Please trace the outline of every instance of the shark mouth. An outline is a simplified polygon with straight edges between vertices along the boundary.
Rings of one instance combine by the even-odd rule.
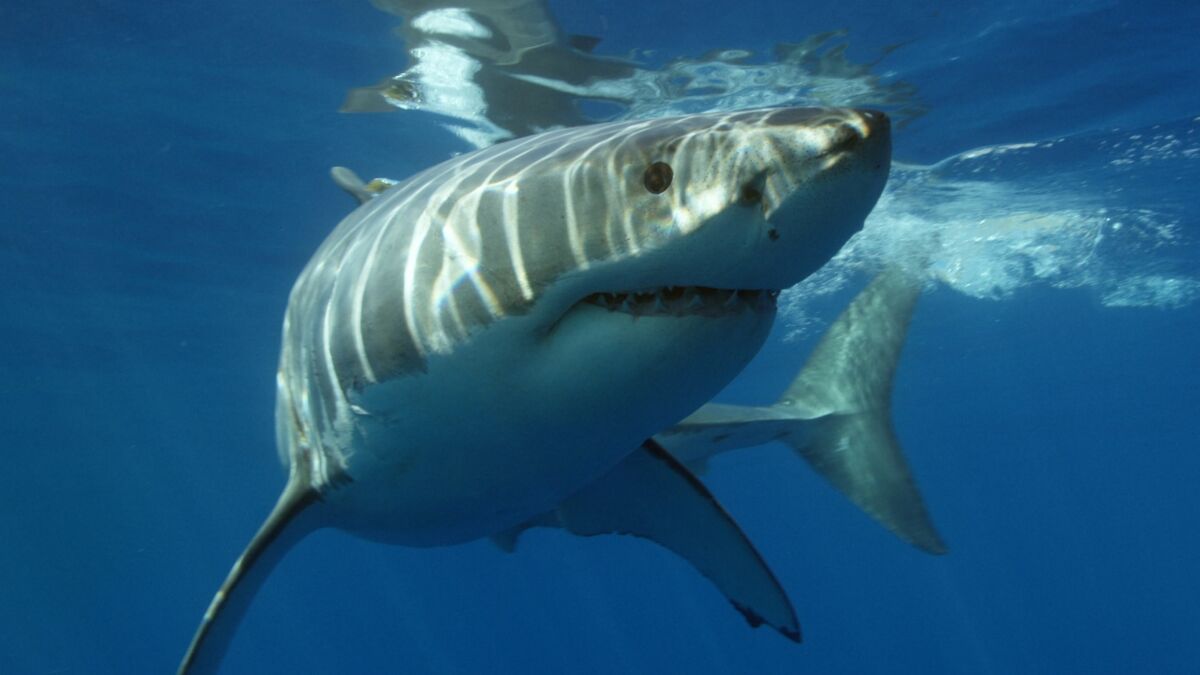
[[[746,311],[774,311],[780,290],[734,290],[699,287],[672,286],[653,290],[618,292],[601,292],[588,295],[581,302],[598,306],[613,312],[621,312],[637,316],[691,316],[696,315],[708,317],[724,316]]]

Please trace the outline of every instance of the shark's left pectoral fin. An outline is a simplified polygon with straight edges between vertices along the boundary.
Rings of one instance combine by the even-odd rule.
[[[628,534],[654,541],[686,559],[717,586],[753,626],[768,624],[793,641],[800,642],[800,630],[794,610],[782,587],[744,533],[708,490],[681,464],[652,439],[602,477],[563,502],[557,509],[494,539],[504,548],[511,550],[520,531],[533,526],[559,526],[577,535]]]

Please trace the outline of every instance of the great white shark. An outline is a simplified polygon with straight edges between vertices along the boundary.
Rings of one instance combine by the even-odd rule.
[[[334,176],[363,202],[322,244],[294,285],[285,314],[276,406],[277,447],[289,473],[282,495],[213,598],[178,672],[214,672],[256,591],[289,548],[316,528],[335,527],[369,539],[410,546],[441,546],[489,537],[510,548],[525,527],[551,524],[579,534],[628,533],[654,540],[692,562],[755,625],[766,623],[797,642],[800,628],[787,595],[743,532],[686,466],[747,441],[789,440],[832,482],[901,537],[933,553],[941,549],[891,433],[886,397],[915,292],[888,274],[879,278],[836,324],[781,402],[763,409],[704,405],[756,355],[774,321],[777,293],[817,271],[861,226],[885,185],[890,165],[890,124],[885,114],[869,110],[789,108],[614,123],[551,131],[462,155],[396,184],[363,185],[346,172]],[[845,351],[861,347],[870,353],[858,359]]]

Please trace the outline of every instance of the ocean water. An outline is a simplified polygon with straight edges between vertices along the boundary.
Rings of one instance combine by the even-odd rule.
[[[875,268],[903,263],[927,280],[894,388],[894,424],[950,554],[933,558],[898,541],[848,503],[784,448],[769,446],[718,457],[705,481],[748,533],[790,594],[805,631],[802,646],[746,624],[686,562],[644,541],[531,531],[511,556],[483,541],[439,550],[386,547],[327,530],[307,538],[277,569],[244,621],[223,673],[318,673],[799,673],[1183,673],[1200,671],[1200,503],[1196,421],[1200,415],[1200,224],[1195,213],[1200,161],[1200,6],[1190,2],[840,2],[547,3],[563,32],[600,37],[593,54],[628,62],[601,88],[563,90],[580,120],[793,102],[884,106],[896,120],[892,182],[862,234],[822,272],[787,294],[770,344],[719,400],[763,404],[779,395],[821,332]],[[407,53],[392,29],[402,21],[362,0],[331,3],[92,2],[62,6],[10,2],[0,9],[0,345],[0,435],[5,441],[0,517],[0,673],[149,673],[173,671],[219,581],[272,504],[285,478],[274,451],[273,396],[280,323],[290,284],[317,245],[352,205],[325,174],[333,164],[398,179],[507,132],[465,99],[433,98],[390,114],[339,114],[346,93],[405,70]]]

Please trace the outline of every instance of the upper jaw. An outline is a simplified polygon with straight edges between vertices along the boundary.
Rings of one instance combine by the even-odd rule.
[[[670,286],[637,291],[591,293],[581,300],[581,304],[590,304],[615,312],[620,312],[638,316],[693,316],[716,317],[749,311],[762,312],[774,312],[779,291],[774,289],[732,290],[698,286]]]

